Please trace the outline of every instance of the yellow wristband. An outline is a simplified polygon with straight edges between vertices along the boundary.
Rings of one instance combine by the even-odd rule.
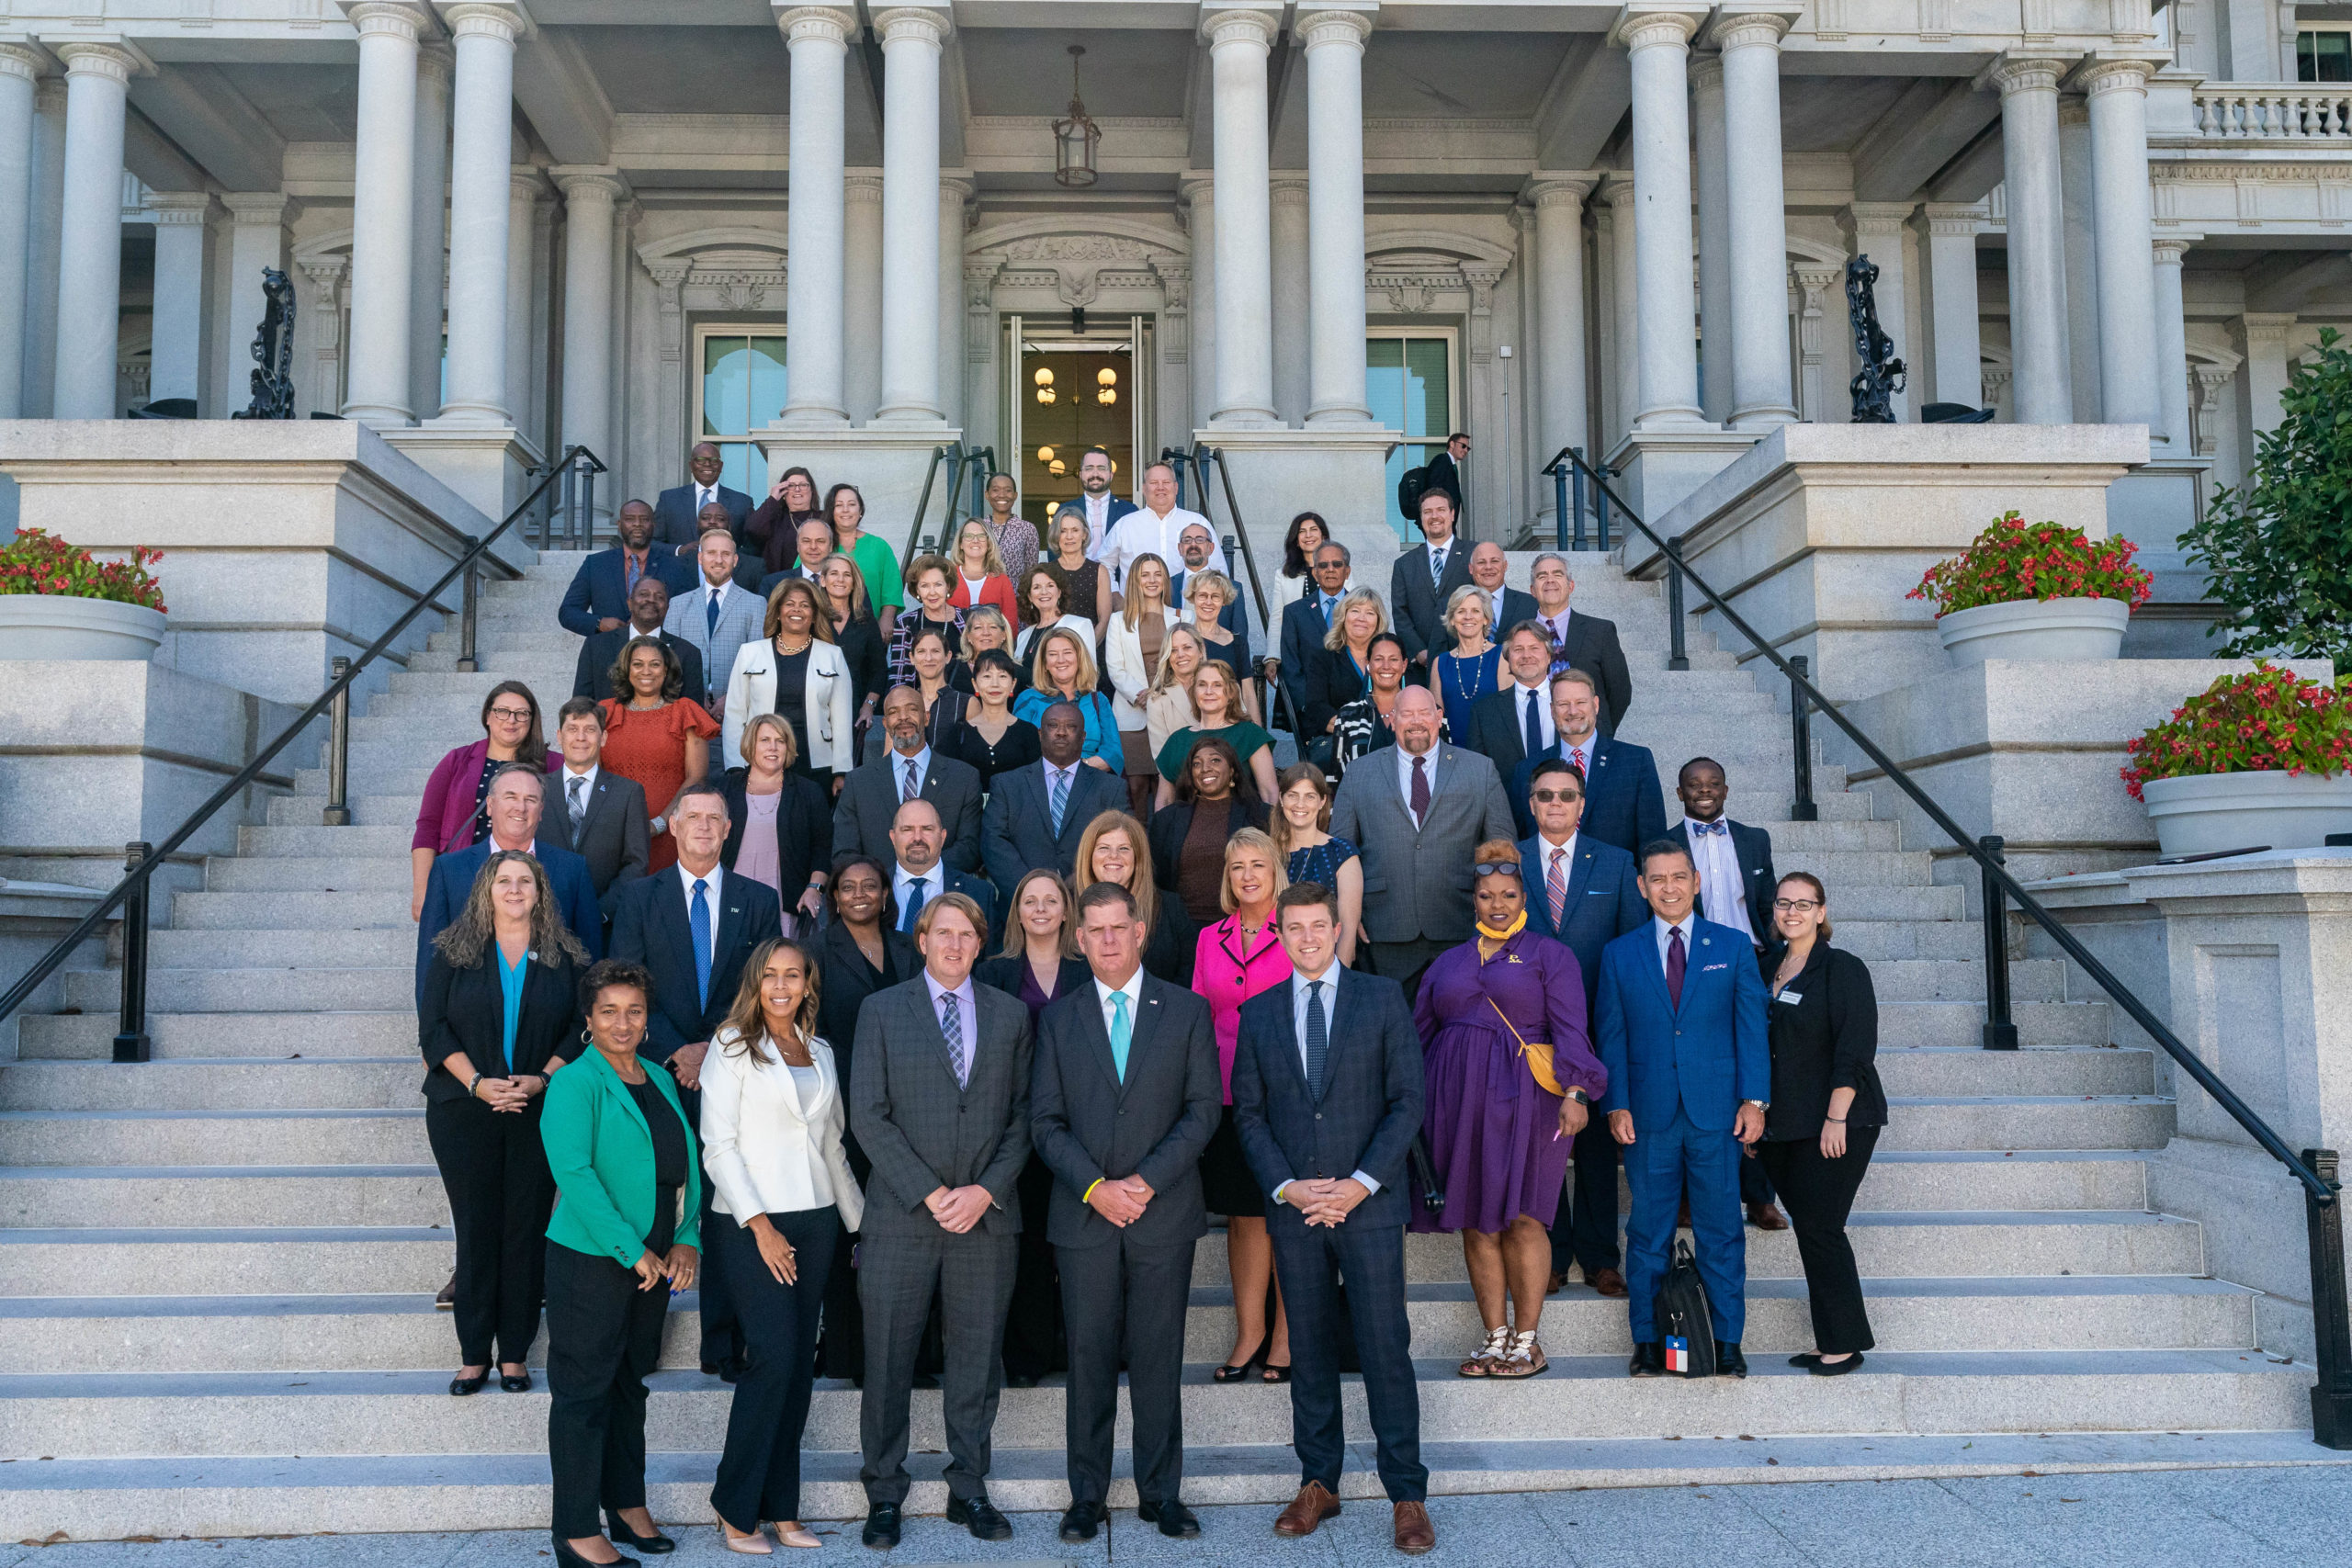
[[[1097,1180],[1090,1185],[1081,1195],[1081,1202],[1090,1201],[1094,1190],[1102,1185],[1104,1179],[1097,1179]]]

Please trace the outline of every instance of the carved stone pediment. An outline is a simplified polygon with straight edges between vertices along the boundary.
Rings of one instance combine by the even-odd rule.
[[[1167,268],[1188,269],[1189,255],[1173,236],[1159,241],[1141,232],[1068,231],[1016,231],[994,241],[984,231],[967,254],[967,281],[975,265],[988,268],[991,286],[1020,289],[1049,290],[1064,305],[1081,309],[1094,304],[1105,291],[1164,287]]]

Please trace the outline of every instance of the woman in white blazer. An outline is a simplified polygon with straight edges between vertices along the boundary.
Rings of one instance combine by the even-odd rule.
[[[729,1550],[757,1554],[771,1552],[761,1526],[772,1522],[781,1545],[815,1549],[820,1543],[799,1524],[800,1448],[808,1409],[821,1305],[841,1234],[858,1229],[865,1204],[845,1155],[843,1087],[829,1044],[816,1034],[820,970],[808,950],[781,938],[763,944],[747,963],[736,1001],[702,1066],[700,1130],[714,1216],[706,1245],[719,1261],[737,1307],[745,1349],[711,1500]]]
[[[1125,773],[1137,817],[1148,818],[1158,780],[1157,759],[1150,746],[1145,702],[1158,671],[1170,630],[1178,624],[1178,612],[1167,603],[1170,579],[1165,563],[1159,556],[1148,553],[1128,559],[1124,599],[1120,609],[1111,616],[1104,640],[1104,669],[1114,691],[1113,708],[1121,735]]]
[[[779,583],[769,600],[763,639],[746,642],[736,654],[723,705],[721,756],[739,756],[744,727],[755,715],[776,712],[790,722],[797,743],[797,771],[828,784],[854,769],[853,712],[857,698],[847,660],[833,641],[831,617],[822,610],[815,586],[801,578]]]

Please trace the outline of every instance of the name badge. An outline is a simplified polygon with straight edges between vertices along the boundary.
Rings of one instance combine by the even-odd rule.
[[[1802,994],[1790,990],[1784,990],[1775,999],[1781,1002],[1792,1005],[1799,1004],[1803,998]]]

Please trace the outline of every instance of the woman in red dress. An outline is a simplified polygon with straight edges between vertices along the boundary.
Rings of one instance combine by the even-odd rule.
[[[614,688],[630,694],[604,701],[607,734],[600,765],[640,784],[651,815],[648,874],[665,870],[676,862],[676,847],[668,827],[674,800],[685,785],[702,781],[708,768],[708,740],[720,735],[721,726],[695,702],[683,695],[683,673],[674,655],[657,636],[632,638],[622,650],[612,677]]]

